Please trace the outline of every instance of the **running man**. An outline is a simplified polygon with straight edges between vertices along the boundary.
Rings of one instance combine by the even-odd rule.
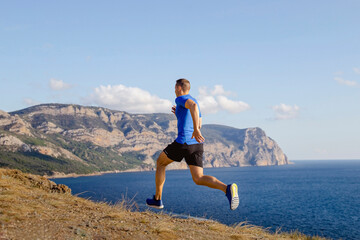
[[[146,201],[147,205],[154,208],[160,209],[164,207],[162,200],[162,192],[165,181],[165,176],[166,166],[175,161],[180,163],[184,157],[190,171],[194,182],[198,185],[202,185],[223,191],[228,199],[231,210],[235,210],[239,205],[238,188],[235,183],[227,185],[212,176],[204,175],[203,172],[203,144],[205,140],[200,131],[202,121],[200,108],[196,99],[189,95],[190,87],[190,82],[185,79],[177,79],[175,86],[175,93],[177,98],[175,100],[176,106],[172,106],[172,112],[176,115],[177,119],[178,136],[175,141],[166,147],[157,159],[156,176],[155,175],[156,192],[153,198],[148,198]]]

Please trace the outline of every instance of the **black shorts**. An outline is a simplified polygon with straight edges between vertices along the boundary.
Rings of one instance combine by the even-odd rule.
[[[174,161],[179,162],[181,162],[184,157],[186,159],[185,160],[188,165],[192,165],[196,166],[203,167],[203,144],[192,144],[194,145],[181,144],[175,141],[174,142],[167,146],[163,151],[167,156],[169,158]]]

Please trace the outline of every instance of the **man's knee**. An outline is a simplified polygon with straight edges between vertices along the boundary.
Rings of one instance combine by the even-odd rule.
[[[192,177],[195,184],[198,185],[202,185],[202,181],[201,176],[194,176]]]
[[[173,161],[167,157],[167,155],[163,152],[162,151],[157,160],[157,167],[165,167]]]
[[[190,165],[189,166],[191,172],[192,178],[195,184],[199,185],[203,185],[204,184],[203,173],[203,168],[198,166]]]

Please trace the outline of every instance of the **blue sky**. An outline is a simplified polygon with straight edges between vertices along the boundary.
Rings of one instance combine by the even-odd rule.
[[[191,94],[199,100],[204,116],[204,123],[223,124],[239,128],[260,127],[277,142],[291,160],[308,159],[360,159],[360,60],[359,1],[166,1],[2,1],[0,9],[0,110],[15,111],[38,103],[73,103],[85,105],[94,105],[132,112],[170,112],[169,108],[174,102],[174,81],[182,77],[189,79],[192,84]]]

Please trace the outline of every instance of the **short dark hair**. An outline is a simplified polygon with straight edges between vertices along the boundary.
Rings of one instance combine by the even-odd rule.
[[[189,91],[190,89],[190,81],[184,78],[181,78],[176,81],[176,85],[181,86],[181,88],[185,91]]]

